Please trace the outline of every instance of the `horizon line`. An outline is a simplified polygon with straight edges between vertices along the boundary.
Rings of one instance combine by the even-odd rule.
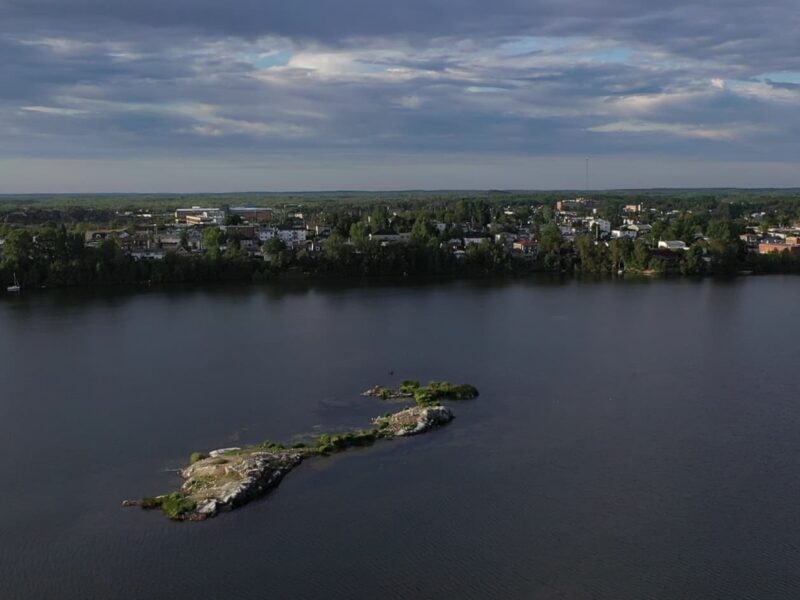
[[[757,186],[752,187],[724,186],[676,187],[630,187],[601,188],[588,190],[576,188],[418,188],[396,189],[335,189],[313,190],[276,190],[204,191],[161,191],[153,192],[107,191],[21,192],[0,192],[0,198],[18,197],[79,195],[86,196],[164,196],[185,195],[200,196],[255,195],[259,194],[272,195],[287,195],[294,194],[309,195],[316,194],[323,195],[346,194],[398,194],[473,193],[572,193],[580,195],[621,192],[731,191],[741,191],[745,192],[764,191],[800,192],[800,186],[771,187]]]

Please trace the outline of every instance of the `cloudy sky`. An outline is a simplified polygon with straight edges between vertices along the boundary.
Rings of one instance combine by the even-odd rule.
[[[693,2],[649,0],[283,0],[0,0],[0,192],[313,190],[322,189],[497,188],[583,188],[585,157],[591,157],[590,187],[707,186],[800,186],[800,10],[795,0]]]

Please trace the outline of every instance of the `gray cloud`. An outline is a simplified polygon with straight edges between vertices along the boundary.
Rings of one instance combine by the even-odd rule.
[[[165,161],[291,160],[310,169],[294,188],[311,187],[326,158],[350,173],[342,159],[380,161],[389,169],[400,156],[493,156],[516,163],[530,157],[650,157],[654,162],[685,159],[747,161],[775,168],[800,150],[800,56],[800,16],[788,0],[757,4],[734,0],[712,6],[678,0],[665,9],[662,2],[523,1],[519,0],[380,3],[364,0],[342,0],[333,9],[327,0],[301,0],[293,2],[174,0],[124,2],[113,0],[0,0],[0,160],[139,160],[157,157]]]

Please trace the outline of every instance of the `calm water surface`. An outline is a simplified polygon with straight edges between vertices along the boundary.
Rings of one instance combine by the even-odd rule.
[[[800,437],[798,277],[764,277],[728,281],[446,283],[439,285],[383,287],[259,287],[204,291],[164,291],[108,296],[55,293],[0,299],[0,598],[193,598],[342,598],[795,599],[800,597]],[[358,394],[375,383],[397,383],[404,378],[470,381],[483,392],[478,400],[453,406],[458,418],[436,433],[302,464],[274,494],[245,508],[204,523],[172,523],[156,513],[120,508],[120,500],[172,490],[191,451],[364,425],[388,407]]]

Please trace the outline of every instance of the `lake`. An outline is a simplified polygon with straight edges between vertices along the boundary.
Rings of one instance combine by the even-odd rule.
[[[55,292],[0,297],[0,452],[4,459],[0,499],[0,598],[174,598],[525,598],[564,599],[800,598],[800,408],[798,363],[800,278],[775,276],[714,280],[448,282],[421,285],[282,285],[110,294]],[[121,508],[121,500],[172,491],[191,452],[274,439],[287,441],[299,433],[367,426],[371,418],[396,407],[359,394],[367,388],[408,378],[472,383],[482,392],[477,400],[449,404],[457,416],[449,426],[425,435],[304,462],[266,498],[203,523],[173,523],[157,512]]]

